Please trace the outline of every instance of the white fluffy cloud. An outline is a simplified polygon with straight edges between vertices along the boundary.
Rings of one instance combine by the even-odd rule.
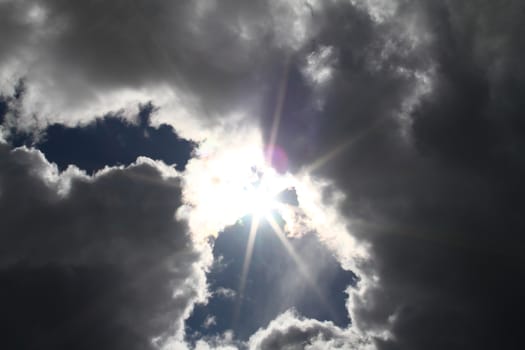
[[[365,350],[374,348],[371,339],[368,339],[350,329],[342,329],[327,321],[323,322],[315,320],[302,318],[293,311],[287,311],[279,316],[269,324],[266,328],[258,330],[249,340],[249,348],[253,350],[287,349],[287,350],[304,349],[312,350],[331,349],[360,349]]]

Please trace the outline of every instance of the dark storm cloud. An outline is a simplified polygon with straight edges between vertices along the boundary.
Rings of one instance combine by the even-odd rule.
[[[202,298],[205,291],[201,261],[202,253],[193,246],[184,223],[175,221],[174,212],[181,204],[179,180],[174,171],[152,161],[143,160],[126,168],[108,169],[92,177],[79,174],[71,169],[59,175],[53,165],[47,162],[38,151],[27,149],[10,150],[6,144],[0,144],[0,213],[2,232],[0,239],[0,278],[2,285],[2,327],[5,331],[3,341],[13,348],[59,348],[142,349],[151,347],[151,338],[179,330],[193,303]]]
[[[521,296],[525,293],[525,263],[521,250],[525,225],[523,218],[524,129],[522,120],[524,81],[517,64],[524,59],[523,43],[516,35],[523,30],[523,5],[516,0],[497,4],[489,1],[456,3],[450,2],[413,4],[404,1],[398,10],[400,18],[410,18],[409,13],[416,14],[421,24],[414,37],[427,37],[428,41],[417,49],[405,51],[397,46],[393,55],[379,58],[375,71],[369,66],[370,58],[378,56],[374,44],[392,40],[402,44],[407,32],[397,31],[394,18],[379,25],[349,7],[334,16],[334,27],[321,28],[318,45],[330,45],[337,54],[331,83],[323,91],[323,109],[318,111],[311,107],[306,117],[304,99],[291,97],[284,109],[280,141],[298,167],[312,163],[340,145],[346,145],[334,158],[315,171],[318,175],[333,179],[347,196],[343,213],[353,220],[353,235],[370,244],[371,259],[360,273],[378,277],[364,295],[353,295],[350,305],[355,325],[364,330],[391,329],[392,340],[378,342],[379,349],[486,349],[519,347],[521,343],[519,320],[525,309]],[[395,67],[428,72],[433,89],[399,119],[411,89],[418,86],[417,76],[399,74]],[[305,96],[314,94],[299,75],[288,85],[291,90],[303,89]],[[312,137],[297,143],[297,125],[303,125],[302,134],[311,133]],[[358,23],[356,28],[345,31],[344,23]],[[305,123],[298,124],[295,116],[312,119]]]
[[[525,310],[521,296],[525,294],[525,264],[521,250],[525,225],[523,216],[525,129],[524,121],[523,28],[524,5],[519,1],[339,1],[301,4],[290,2],[47,1],[0,1],[0,92],[7,97],[10,112],[6,123],[28,128],[56,122],[72,125],[149,99],[165,108],[159,120],[170,121],[192,138],[196,127],[183,125],[195,119],[217,122],[239,108],[264,117],[258,121],[269,139],[279,80],[287,56],[290,61],[287,94],[277,143],[287,152],[292,170],[320,163],[314,174],[332,180],[347,197],[340,213],[351,220],[352,234],[369,245],[371,259],[359,270],[363,295],[353,294],[349,304],[354,326],[363,331],[391,331],[390,340],[376,340],[379,349],[485,349],[521,347],[519,321]],[[114,170],[90,181],[74,176],[69,196],[62,198],[35,174],[49,168],[36,153],[20,150],[10,154],[4,150],[1,196],[7,231],[2,236],[2,260],[11,263],[25,259],[19,275],[53,262],[61,266],[48,274],[63,277],[62,265],[74,265],[72,273],[84,282],[96,277],[75,265],[110,264],[117,272],[153,259],[149,251],[165,254],[164,235],[174,222],[165,219],[153,221],[162,240],[144,242],[138,232],[150,229],[138,214],[113,226],[125,213],[155,207],[138,179],[151,178],[151,167],[143,164],[123,170]],[[277,334],[271,323],[260,343],[299,349],[319,337],[340,341],[339,328],[316,323],[306,328],[282,326]],[[21,78],[26,86],[21,101],[12,98]],[[55,243],[29,232],[40,232],[43,227],[57,238]],[[93,231],[111,234],[115,241],[85,234]],[[169,190],[146,181],[164,199]],[[17,291],[13,277],[5,274],[9,290]],[[120,227],[130,229],[129,243]],[[168,201],[171,215],[177,204]],[[140,246],[144,254],[132,254]],[[112,249],[126,257],[121,260]],[[179,194],[168,197],[176,202]],[[72,238],[67,232],[80,232]]]

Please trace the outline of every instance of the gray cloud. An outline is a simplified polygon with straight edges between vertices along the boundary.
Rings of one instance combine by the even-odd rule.
[[[416,47],[404,46],[409,37],[406,29],[395,31],[399,23],[395,18],[385,18],[380,24],[348,7],[340,23],[329,27],[326,37],[320,30],[319,45],[330,46],[337,55],[330,84],[323,91],[323,109],[304,106],[313,93],[299,77],[289,85],[291,99],[284,108],[280,142],[290,152],[296,168],[310,165],[336,149],[335,157],[315,170],[318,176],[330,178],[347,196],[341,212],[350,219],[353,235],[369,245],[370,261],[360,266],[363,290],[352,295],[349,305],[354,324],[362,330],[379,332],[390,330],[391,340],[376,340],[380,349],[486,349],[502,347],[520,347],[519,321],[524,309],[519,297],[524,291],[525,266],[520,250],[524,225],[521,215],[522,176],[525,169],[521,160],[523,128],[518,116],[522,107],[522,74],[513,70],[515,63],[523,58],[522,42],[516,38],[522,13],[522,4],[512,1],[495,10],[493,3],[423,3],[399,2],[398,17],[405,19],[417,16],[418,31],[413,35],[421,43]],[[423,87],[416,72],[427,72],[431,89],[407,110],[406,99]],[[382,57],[375,44],[384,49],[389,41],[395,45],[390,55]],[[355,23],[360,18],[358,29],[343,31],[344,23]],[[399,66],[415,74],[400,74]],[[301,89],[303,98],[292,95]]]
[[[290,55],[288,87],[278,142],[287,151],[293,171],[321,163],[314,173],[319,177],[329,179],[347,196],[340,213],[351,221],[352,235],[369,245],[370,260],[359,266],[363,289],[348,302],[354,326],[363,331],[391,331],[390,340],[375,340],[380,349],[452,349],[517,348],[520,344],[519,320],[524,310],[521,296],[525,293],[522,231],[523,155],[523,73],[518,69],[524,57],[522,40],[523,6],[519,1],[418,2],[401,0],[396,2],[355,0],[303,4],[280,2],[275,7],[268,2],[97,2],[41,1],[38,9],[33,1],[2,1],[0,14],[12,13],[0,22],[0,91],[7,96],[14,95],[13,88],[22,77],[26,88],[21,100],[9,99],[11,114],[6,121],[22,128],[41,127],[52,121],[73,124],[150,99],[161,108],[155,122],[171,122],[186,137],[202,136],[210,125],[220,124],[236,111],[245,111],[250,123],[259,123],[268,139],[277,86],[286,57]],[[53,218],[83,232],[116,230],[84,218],[75,219],[73,208],[101,215],[108,221],[130,210],[108,188],[120,189],[118,194],[137,203],[146,203],[124,190],[120,179],[137,185],[127,174],[152,171],[145,165],[114,171],[93,180],[73,176],[70,193],[84,200],[64,207],[70,197],[62,198],[32,174],[50,170],[36,153],[21,150],[1,167],[25,191],[14,194],[14,185],[3,186],[0,197],[18,205],[1,211],[12,227],[24,227],[22,233],[33,232]],[[33,252],[24,251],[24,241],[38,238],[8,231],[3,259],[10,262],[21,260],[82,264],[83,260],[115,264],[107,244],[82,234],[77,240],[69,237],[70,229],[53,223],[46,225],[73,248],[67,251],[50,241],[35,240],[41,248]],[[264,333],[264,344],[301,347],[303,339],[340,337],[331,326],[310,321],[312,326]],[[133,235],[134,246],[121,245],[117,231],[114,244],[133,263],[152,256],[130,254],[142,239]],[[160,242],[146,242],[146,250],[166,252]],[[145,222],[135,219],[122,227],[144,228]],[[90,185],[112,194],[106,198],[97,197]],[[105,179],[119,178],[112,186],[104,187]]]
[[[12,85],[19,79],[23,79],[25,92],[22,100],[11,103],[11,109],[19,118],[9,118],[11,123],[22,129],[41,128],[54,121],[70,125],[87,122],[97,116],[120,111],[131,118],[139,102],[151,101],[161,108],[153,121],[173,123],[184,136],[199,137],[198,127],[220,124],[220,118],[237,113],[240,109],[257,113],[262,101],[260,97],[271,86],[266,79],[287,51],[300,47],[313,30],[310,12],[314,5],[307,6],[302,3],[254,1],[247,3],[235,1],[147,1],[121,2],[80,1],[76,2],[54,0],[44,1],[2,1],[2,13],[14,13],[3,24],[5,36],[0,48],[6,54],[0,57],[0,92],[6,95],[13,94]]]
[[[144,158],[126,168],[108,168],[90,178],[71,167],[62,174],[36,150],[23,148],[11,150],[4,144],[0,144],[0,215],[2,224],[0,274],[3,287],[1,302],[6,312],[4,326],[13,330],[12,338],[7,339],[9,346],[20,348],[40,346],[59,348],[91,348],[149,348],[153,337],[176,334],[183,331],[183,320],[188,317],[194,303],[207,297],[204,270],[208,252],[194,246],[185,223],[175,221],[174,212],[181,205],[180,182],[176,170]],[[44,322],[43,333],[38,332],[38,322]],[[16,334],[26,328],[29,335]]]

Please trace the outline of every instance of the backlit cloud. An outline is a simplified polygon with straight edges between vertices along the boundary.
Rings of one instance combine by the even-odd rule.
[[[12,329],[29,322],[28,336],[16,339],[35,339],[31,347],[66,348],[85,339],[88,348],[255,349],[470,349],[519,348],[525,274],[522,256],[524,151],[523,100],[523,6],[521,1],[414,1],[410,0],[184,1],[142,0],[130,1],[0,0],[0,226],[0,276],[11,296],[19,294],[27,301]],[[209,286],[214,245],[220,234],[245,216],[274,218],[273,230],[282,241],[313,236],[328,249],[343,269],[355,272],[357,282],[347,287],[346,311],[352,320],[348,326],[303,317],[296,311],[285,312],[243,341],[232,330],[185,339],[185,323],[195,304],[215,295],[231,301],[244,298],[242,291]],[[140,105],[153,105],[147,122],[154,127],[169,123],[180,137],[197,142],[184,170],[142,156],[129,166],[110,166],[92,175],[72,165],[62,172],[34,147],[13,148],[20,132],[32,133],[44,140],[49,124],[82,127],[109,114],[138,125]],[[82,300],[52,322],[55,331],[33,338],[45,320],[27,321],[34,305],[57,305],[64,294]],[[257,206],[269,196],[253,197],[264,173],[271,174],[272,185],[295,195],[295,202]],[[292,248],[286,247],[305,279],[315,277]],[[33,289],[58,292],[47,300],[20,291]],[[99,330],[92,341],[108,345],[90,346],[89,327]],[[268,166],[268,148],[277,160],[273,169]],[[240,280],[250,272],[247,263]],[[224,318],[209,314],[219,324]],[[18,308],[8,309],[14,318]],[[56,334],[72,334],[65,340]]]

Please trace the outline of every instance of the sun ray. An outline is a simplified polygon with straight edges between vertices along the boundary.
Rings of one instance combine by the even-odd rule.
[[[288,56],[285,65],[279,88],[279,92],[277,97],[277,101],[273,116],[272,128],[271,128],[266,157],[267,164],[272,164],[273,153],[276,141],[282,115],[282,112],[287,91],[289,72],[289,68],[291,60],[291,56]]]
[[[246,283],[247,276],[251,262],[253,251],[254,244],[259,224],[260,219],[258,215],[257,215],[252,218],[252,222],[249,234],[248,242],[247,243],[243,266],[241,275],[239,291],[239,297],[242,298],[244,291]]]
[[[351,146],[357,143],[380,125],[387,118],[378,118],[367,128],[359,132],[352,137],[334,147],[326,153],[314,161],[304,169],[305,173],[310,174],[323,166],[327,163],[338,157],[341,153]]]
[[[260,215],[253,215],[245,254],[241,276],[239,284],[238,295],[236,304],[233,316],[233,324],[235,325],[238,319],[246,285],[247,276],[249,271],[250,266],[252,257],[255,240],[260,220]]]
[[[336,146],[326,153],[314,161],[306,167],[305,172],[310,174],[330,161],[335,158],[355,141],[354,139],[350,139]]]
[[[272,228],[274,232],[283,245],[290,257],[293,259],[297,266],[301,275],[304,279],[309,285],[316,294],[323,305],[326,309],[332,316],[332,317],[337,318],[336,314],[331,305],[326,299],[326,298],[316,283],[310,276],[306,267],[306,265],[302,260],[288,240],[285,234],[272,216],[269,214],[265,216],[266,220]]]

